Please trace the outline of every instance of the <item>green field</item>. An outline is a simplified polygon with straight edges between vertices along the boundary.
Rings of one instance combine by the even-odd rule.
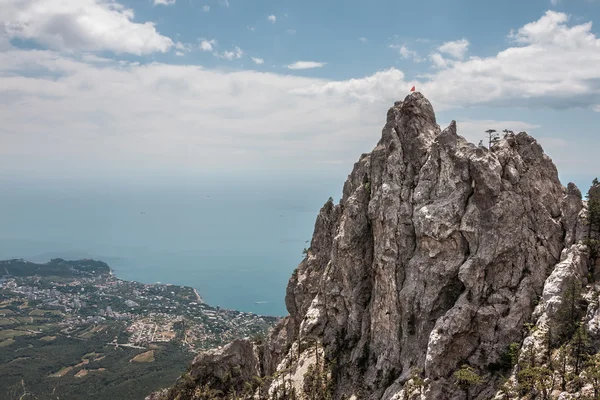
[[[139,354],[134,357],[133,357],[131,361],[136,362],[154,362],[155,358],[154,357],[154,350],[152,350]]]
[[[64,315],[61,311],[57,310],[50,310],[34,309],[36,310],[32,310],[29,314],[31,316],[41,316],[41,317],[49,315],[50,316],[54,315],[57,316],[62,316]]]
[[[0,347],[4,347],[9,346],[15,343],[15,340],[11,338],[9,339],[5,339],[7,340],[0,341]]]
[[[114,399],[124,400],[142,399],[152,391],[173,384],[193,358],[193,354],[184,351],[175,343],[159,345],[153,350],[132,349],[108,345],[116,335],[122,335],[123,325],[116,323],[97,327],[81,331],[87,339],[73,337],[69,338],[59,333],[57,329],[36,335],[14,329],[2,330],[0,342],[0,400],[18,400],[22,393],[21,380],[25,382],[25,388],[39,399],[95,400]],[[131,362],[136,357],[138,362]]]
[[[28,335],[31,334],[25,331],[23,331],[10,329],[6,329],[4,330],[0,330],[0,340],[14,338],[18,336]]]
[[[13,318],[8,318],[0,317],[0,327],[3,326],[12,325],[17,323],[18,321]]]

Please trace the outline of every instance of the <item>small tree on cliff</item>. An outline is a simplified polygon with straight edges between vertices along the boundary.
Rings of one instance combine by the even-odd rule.
[[[580,325],[573,336],[571,343],[571,356],[573,361],[574,373],[575,375],[579,375],[580,370],[583,365],[588,353],[589,349],[589,338],[587,334],[585,327]]]
[[[572,279],[568,284],[562,296],[561,303],[556,313],[557,324],[556,333],[552,339],[556,341],[553,345],[559,345],[563,344],[571,339],[579,327],[583,311],[581,286],[577,280]]]
[[[588,237],[595,239],[600,238],[600,183],[597,178],[595,178],[586,196],[588,201]]]
[[[600,183],[597,178],[595,178],[587,194],[588,206],[588,215],[587,219],[588,227],[588,234],[584,244],[586,244],[590,250],[590,272],[594,273],[595,265],[600,255]]]
[[[195,400],[216,400],[220,398],[224,394],[220,391],[215,389],[210,388],[209,385],[205,385],[197,387],[193,394],[192,399]]]
[[[552,358],[551,365],[551,369],[557,373],[560,380],[560,387],[562,391],[566,391],[566,387],[568,375],[568,355],[569,349],[567,345],[563,345],[556,351],[556,356]]]
[[[497,134],[495,129],[489,129],[485,131],[487,135],[488,139],[488,149],[491,149],[492,145],[497,143],[499,140],[499,135]]]
[[[483,380],[480,375],[478,375],[474,368],[468,365],[463,364],[460,369],[454,372],[455,381],[455,385],[464,391],[467,400],[471,399],[470,398],[470,388],[479,385]]]
[[[411,373],[409,381],[406,383],[404,393],[404,399],[409,399],[414,391],[418,390],[420,396],[422,394],[425,383],[421,376],[423,370],[416,368],[411,369]]]
[[[588,201],[588,237],[595,239],[600,238],[600,183],[597,178],[595,178],[586,196]]]
[[[585,371],[587,380],[593,386],[594,392],[594,399],[600,399],[600,354],[595,354],[590,356],[586,364]]]
[[[533,394],[534,395],[540,395],[542,400],[548,400],[554,384],[553,374],[551,370],[545,367],[527,367],[519,372],[517,377],[518,381],[518,388],[521,395]]]

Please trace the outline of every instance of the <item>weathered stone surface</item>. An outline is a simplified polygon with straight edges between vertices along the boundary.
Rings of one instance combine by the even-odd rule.
[[[216,392],[226,393],[231,392],[242,393],[246,382],[252,382],[254,378],[262,375],[260,362],[261,356],[259,347],[249,340],[236,340],[223,347],[202,352],[198,354],[191,364],[189,372],[181,376],[172,388],[156,392],[147,397],[146,400],[183,400],[199,398],[194,392],[207,387]]]
[[[564,296],[569,285],[575,285],[585,292],[585,286],[587,279],[589,256],[587,247],[580,244],[574,244],[562,251],[560,262],[554,267],[550,276],[546,279],[541,297],[532,317],[532,322],[536,327],[524,338],[520,351],[520,363],[526,362],[533,357],[538,365],[547,365],[550,351],[548,340],[552,333],[556,334],[558,326],[563,323],[557,314],[560,307],[564,300]],[[513,386],[517,388],[517,368],[514,368],[509,380]],[[590,316],[588,331],[594,332],[597,322]],[[500,400],[505,398],[504,394],[496,393],[495,399]],[[570,398],[566,392],[560,395],[564,398]]]
[[[310,319],[311,330],[299,333],[321,336],[325,347],[343,371],[337,382],[337,394],[350,396],[362,387],[371,393],[370,398],[381,398],[388,387],[402,385],[413,367],[422,368],[431,382],[432,398],[440,398],[448,376],[464,361],[483,370],[496,361],[510,343],[521,338],[523,324],[531,318],[534,300],[541,295],[545,279],[559,260],[567,235],[573,242],[575,220],[581,208],[581,199],[573,188],[569,192],[560,184],[555,166],[532,137],[524,133],[508,135],[490,150],[470,144],[457,134],[455,122],[442,132],[436,123],[432,107],[418,92],[390,109],[380,142],[372,153],[363,155],[346,182],[335,235],[330,245],[328,235],[318,244],[331,249],[328,262],[320,262],[322,274],[308,310],[300,315]],[[287,298],[298,292],[291,281]],[[307,289],[298,293],[305,300]]]
[[[465,395],[452,384],[452,372],[466,362],[484,375],[511,343],[523,340],[523,324],[549,315],[556,293],[561,292],[565,275],[584,265],[584,249],[574,243],[583,237],[581,192],[571,183],[566,189],[560,184],[556,167],[535,140],[526,133],[508,134],[490,149],[473,145],[458,135],[455,121],[442,131],[437,125],[432,105],[418,92],[390,108],[380,141],[371,153],[362,155],[345,183],[340,204],[326,203],[318,215],[309,252],[288,283],[286,303],[290,315],[275,328],[264,348],[264,374],[272,374],[300,343],[316,337],[330,360],[335,360],[335,398],[399,399],[412,368],[421,368],[427,383],[421,399],[463,399]],[[493,379],[487,388],[477,388],[473,398],[488,398],[495,393]],[[546,307],[531,318],[541,296]]]
[[[218,390],[222,390],[228,388],[222,385],[232,379],[239,379],[242,383],[250,380],[255,376],[259,376],[261,372],[258,360],[258,349],[249,340],[237,340],[221,348],[207,351],[201,354],[193,361],[190,373],[191,377],[201,385],[207,384]]]

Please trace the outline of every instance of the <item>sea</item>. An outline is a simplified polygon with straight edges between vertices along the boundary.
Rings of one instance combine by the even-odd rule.
[[[140,282],[194,286],[207,304],[258,314],[282,316],[287,314],[284,302],[286,286],[292,272],[303,258],[301,250],[308,247],[317,213],[329,196],[339,199],[341,192],[340,177],[326,179],[212,179],[156,183],[118,182],[0,182],[0,259],[22,258],[35,262],[46,262],[53,258],[75,259],[92,258],[107,262],[118,278]]]

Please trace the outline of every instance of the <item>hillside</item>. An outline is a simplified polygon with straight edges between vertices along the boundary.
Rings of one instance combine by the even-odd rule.
[[[0,275],[21,277],[30,276],[55,277],[74,278],[80,276],[107,275],[111,273],[110,267],[105,262],[88,259],[82,260],[69,261],[57,258],[43,264],[34,263],[20,259],[6,260],[0,261]]]
[[[237,338],[260,336],[275,323],[277,318],[212,307],[204,302],[192,287],[158,284],[147,284],[119,279],[110,273],[108,265],[100,261],[88,260],[68,261],[56,259],[46,264],[35,264],[20,260],[0,261],[0,398],[4,400],[49,399],[140,399],[155,390],[173,383],[181,374],[198,351],[217,347]]]

